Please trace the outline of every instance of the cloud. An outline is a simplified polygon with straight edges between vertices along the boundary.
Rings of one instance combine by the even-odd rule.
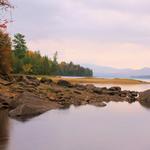
[[[116,0],[41,0],[28,0],[22,1],[18,0],[14,0],[14,4],[16,8],[13,14],[15,22],[11,25],[9,30],[13,34],[17,32],[20,32],[26,35],[30,48],[40,50],[43,54],[47,54],[50,56],[57,50],[61,54],[60,59],[72,60],[78,63],[92,63],[100,65],[106,65],[120,67],[141,67],[148,66],[150,63],[148,56],[150,56],[150,25],[150,1],[146,0],[128,0],[124,1]],[[107,57],[110,59],[103,59]]]

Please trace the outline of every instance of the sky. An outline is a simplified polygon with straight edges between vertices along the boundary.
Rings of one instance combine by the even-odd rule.
[[[91,64],[103,66],[109,66],[119,68],[132,68],[136,69],[144,67],[150,67],[150,8],[150,0],[127,0],[123,1],[119,0],[11,0],[15,8],[12,14],[14,22],[9,27],[9,31],[12,35],[19,32],[25,35],[30,50],[39,50],[42,55],[47,55],[51,58],[56,50],[58,53],[60,61],[72,61],[79,64]]]

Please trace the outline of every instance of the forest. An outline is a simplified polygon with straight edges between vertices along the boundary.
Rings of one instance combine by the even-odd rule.
[[[68,63],[64,61],[59,63],[58,60],[58,55],[57,51],[50,59],[48,56],[42,56],[39,51],[32,51],[28,49],[27,44],[25,38],[25,36],[19,33],[17,33],[14,37],[12,41],[12,55],[13,73],[16,74],[23,74],[42,75],[51,75],[70,76],[93,76],[93,72],[91,69],[82,67],[82,66],[74,64],[73,62]]]

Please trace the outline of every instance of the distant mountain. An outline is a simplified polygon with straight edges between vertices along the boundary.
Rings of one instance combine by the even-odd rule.
[[[88,67],[92,69],[93,69],[94,75],[94,76],[101,77],[113,77],[124,78],[128,77],[126,78],[135,77],[141,77],[139,76],[144,77],[145,75],[145,77],[149,76],[150,78],[150,68],[146,67],[148,68],[136,69],[129,69],[131,68],[120,69],[111,67],[103,66],[94,65],[88,64],[90,65],[84,65],[83,63],[83,66]]]

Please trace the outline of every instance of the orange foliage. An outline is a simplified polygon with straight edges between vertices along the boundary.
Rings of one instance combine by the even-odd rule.
[[[29,50],[28,50],[26,54],[28,56],[33,56],[34,54],[34,52]]]
[[[11,72],[11,42],[10,38],[8,34],[3,32],[3,31],[0,30],[0,74],[3,75],[9,75]]]

